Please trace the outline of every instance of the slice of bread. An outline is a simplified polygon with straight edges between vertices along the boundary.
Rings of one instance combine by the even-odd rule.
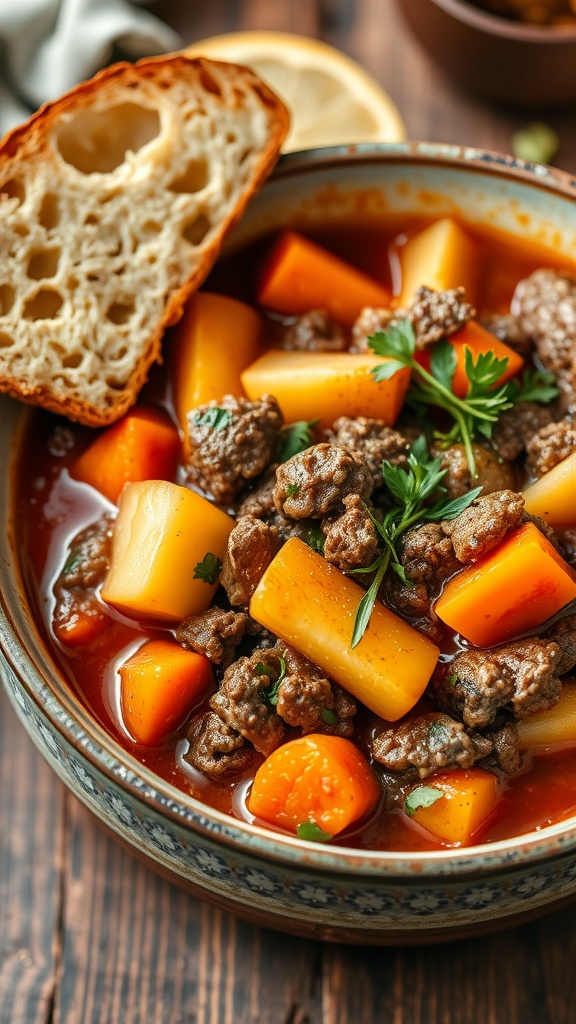
[[[180,318],[184,302],[205,278],[216,259],[224,237],[273,166],[288,128],[288,113],[279,99],[247,68],[178,55],[113,66],[44,108],[0,143],[0,390],[91,426],[104,426],[116,420],[133,404],[153,362],[159,358],[163,330]]]

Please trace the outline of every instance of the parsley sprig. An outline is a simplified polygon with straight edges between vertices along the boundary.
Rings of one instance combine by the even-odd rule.
[[[383,579],[388,569],[393,570],[406,585],[413,585],[406,575],[398,553],[398,544],[403,534],[415,525],[426,522],[435,522],[455,518],[476,498],[482,489],[478,487],[455,499],[447,499],[447,493],[441,482],[446,472],[441,466],[441,458],[431,459],[428,453],[425,438],[420,436],[412,445],[405,468],[384,461],[382,465],[383,478],[394,503],[381,522],[366,508],[382,545],[379,555],[369,567],[351,571],[355,574],[375,573],[372,583],[358,606],[355,618],[351,649],[359,643],[366,629]]]
[[[254,670],[258,676],[267,676],[272,681],[269,689],[262,692],[267,703],[273,707],[277,707],[279,694],[279,688],[286,675],[286,663],[284,657],[278,656],[279,666],[279,672],[276,679],[274,679],[275,673],[274,669],[266,665],[262,662],[258,662]]]
[[[558,393],[551,376],[538,370],[525,372],[522,384],[514,381],[497,386],[508,364],[507,358],[499,358],[491,351],[479,353],[475,360],[471,350],[465,347],[465,372],[469,383],[466,397],[460,398],[453,393],[453,382],[457,361],[455,349],[444,338],[430,349],[430,371],[416,360],[416,337],[412,324],[406,319],[384,331],[378,332],[368,339],[369,346],[376,355],[388,357],[386,362],[378,365],[372,371],[376,382],[388,379],[401,368],[408,367],[414,372],[407,400],[420,411],[431,406],[442,409],[455,420],[449,432],[435,432],[435,436],[445,448],[454,443],[463,443],[468,465],[472,478],[478,476],[472,441],[477,438],[489,439],[499,416],[519,401],[549,402]]]

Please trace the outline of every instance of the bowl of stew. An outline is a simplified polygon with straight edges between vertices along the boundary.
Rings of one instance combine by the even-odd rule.
[[[0,639],[6,690],[26,730],[63,781],[119,840],[179,885],[247,918],[302,935],[370,943],[437,941],[509,925],[572,898],[576,890],[576,515],[574,511],[573,332],[576,319],[576,190],[568,175],[481,150],[413,143],[335,148],[285,156],[230,240],[218,264],[165,343],[165,364],[154,371],[134,410],[120,423],[99,433],[4,398],[0,405],[3,530],[0,551]]]

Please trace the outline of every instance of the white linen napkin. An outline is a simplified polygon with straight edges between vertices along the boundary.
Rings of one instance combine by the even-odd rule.
[[[182,44],[177,34],[155,17],[126,0],[0,0],[0,136],[10,128],[26,119],[34,109],[47,100],[54,99],[79,82],[90,77],[110,60],[114,47],[130,60],[178,49]]]

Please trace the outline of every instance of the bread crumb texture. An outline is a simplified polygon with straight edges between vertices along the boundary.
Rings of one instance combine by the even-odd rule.
[[[153,361],[159,358],[162,331],[181,316],[183,303],[205,278],[217,256],[225,233],[240,216],[247,202],[273,166],[288,128],[288,114],[278,98],[251,72],[238,66],[176,56],[114,66],[40,111],[29,122],[6,137],[0,147],[0,390],[96,427],[115,421],[132,405]]]

